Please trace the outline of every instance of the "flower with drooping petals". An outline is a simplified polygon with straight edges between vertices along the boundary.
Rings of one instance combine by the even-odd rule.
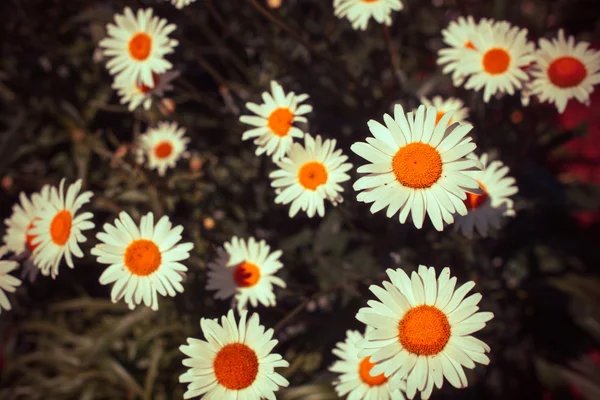
[[[274,274],[284,266],[279,260],[282,254],[281,250],[271,252],[270,246],[263,240],[258,242],[252,237],[247,241],[234,236],[230,242],[226,242],[223,247],[217,250],[218,255],[215,261],[208,264],[208,275],[207,290],[216,290],[215,298],[224,299],[233,297],[239,311],[246,308],[248,301],[253,307],[257,307],[258,303],[268,307],[277,305],[273,286],[286,287],[285,282]]]
[[[265,330],[264,326],[260,325],[259,316],[256,312],[247,320],[247,310],[241,311],[239,323],[235,319],[234,313],[231,309],[227,315],[222,317],[220,325],[217,319],[201,319],[200,324],[206,340],[189,338],[186,345],[180,346],[180,351],[190,358],[183,359],[183,365],[190,369],[179,378],[180,383],[189,383],[184,399],[201,396],[206,399],[229,398],[240,400],[276,399],[274,392],[281,387],[287,387],[290,383],[274,370],[276,368],[290,366],[279,354],[271,352],[278,342],[273,337],[273,329]]]
[[[421,103],[427,107],[431,106],[436,108],[437,112],[436,119],[436,125],[446,112],[454,110],[454,114],[452,118],[448,123],[450,125],[456,122],[464,123],[469,115],[469,109],[464,106],[464,102],[460,99],[454,97],[450,97],[445,99],[440,96],[435,96],[430,100],[424,97],[420,99]]]
[[[463,202],[467,197],[467,192],[480,194],[480,188],[476,181],[467,175],[467,171],[481,169],[480,164],[475,160],[465,158],[477,147],[467,135],[472,128],[470,124],[448,126],[448,122],[453,118],[454,111],[446,112],[436,126],[437,110],[433,107],[420,106],[415,113],[410,112],[406,114],[400,105],[396,105],[393,119],[389,114],[384,115],[385,126],[373,120],[369,121],[368,126],[374,137],[366,138],[366,143],[360,142],[353,144],[350,149],[370,163],[358,168],[357,172],[369,174],[355,181],[354,189],[361,192],[356,196],[359,201],[372,204],[370,211],[374,213],[387,207],[386,217],[390,218],[399,211],[399,223],[405,223],[410,212],[415,226],[420,229],[427,214],[437,230],[443,230],[443,222],[453,223],[453,213],[466,214],[467,210]]]
[[[4,246],[0,248],[0,314],[3,309],[8,311],[12,309],[11,304],[5,292],[14,293],[17,287],[21,285],[21,281],[8,273],[19,267],[17,261],[1,260],[9,250]]]
[[[370,18],[373,18],[376,22],[390,26],[392,23],[391,11],[399,11],[403,9],[403,4],[401,0],[334,0],[334,13],[339,18],[347,18],[351,23],[354,30],[366,30]]]
[[[298,143],[294,143],[287,156],[277,163],[280,169],[273,172],[269,175],[272,180],[271,186],[275,187],[278,194],[274,202],[278,204],[286,204],[291,203],[289,214],[290,218],[295,216],[299,210],[306,212],[309,217],[313,217],[316,213],[323,218],[325,212],[324,200],[327,199],[335,205],[343,201],[341,194],[343,189],[339,184],[350,179],[350,175],[345,173],[353,167],[350,163],[344,163],[348,157],[342,154],[341,149],[335,150],[336,140],[323,140],[319,135],[314,140],[310,134],[306,134],[304,147]]]
[[[151,87],[144,84],[140,84],[134,81],[115,80],[112,87],[115,89],[120,97],[120,103],[124,105],[128,104],[129,111],[132,111],[141,105],[144,109],[149,110],[152,104],[153,98],[162,98],[165,92],[174,89],[170,82],[180,75],[178,71],[170,71],[159,75],[154,73],[153,74],[154,85]]]
[[[375,365],[371,371],[372,376],[383,373],[390,382],[390,389],[397,389],[406,379],[406,394],[409,399],[414,398],[417,390],[421,392],[421,399],[429,399],[434,386],[441,388],[445,377],[456,389],[469,386],[463,368],[475,368],[475,362],[487,365],[490,359],[484,354],[491,350],[485,343],[470,335],[482,329],[493,316],[492,312],[478,312],[481,294],[473,294],[464,298],[475,285],[474,281],[466,283],[455,290],[456,277],[451,277],[449,268],[444,268],[436,280],[434,268],[420,265],[417,272],[413,272],[410,278],[402,269],[386,270],[391,282],[383,281],[383,287],[372,285],[370,289],[380,301],[372,300],[368,302],[369,307],[361,308],[355,318],[366,324],[368,329],[363,340],[357,344],[361,349],[358,357],[368,357]]]
[[[582,103],[588,104],[590,96],[594,89],[594,85],[600,84],[600,51],[590,49],[588,42],[576,42],[573,36],[566,37],[562,28],[557,37],[550,41],[543,38],[539,40],[539,48],[535,54],[535,64],[532,69],[533,80],[531,84],[532,94],[537,96],[541,101],[554,103],[561,114],[565,110],[568,100],[573,98]]]
[[[148,169],[157,169],[160,176],[164,176],[168,168],[174,168],[178,160],[184,156],[187,156],[186,148],[190,139],[184,136],[186,131],[184,127],[179,127],[176,122],[159,122],[156,127],[150,129],[138,138],[138,163],[142,163],[146,160]]]
[[[171,2],[176,8],[181,9],[186,6],[187,6],[196,1],[197,0],[170,0]]]

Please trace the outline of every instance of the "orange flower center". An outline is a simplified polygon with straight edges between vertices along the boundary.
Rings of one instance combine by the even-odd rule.
[[[124,257],[124,264],[133,275],[142,276],[148,276],[158,269],[161,263],[161,252],[155,243],[146,239],[138,239],[130,243],[125,252]]]
[[[213,363],[213,368],[218,382],[227,389],[234,390],[239,390],[247,388],[255,381],[259,367],[258,358],[255,352],[246,345],[239,343],[234,343],[224,346],[218,353]]]
[[[173,149],[173,148],[172,144],[168,141],[164,141],[157,144],[154,149],[155,156],[160,159],[162,159],[166,158],[172,153]]]
[[[299,183],[306,189],[315,191],[320,185],[327,183],[328,174],[325,167],[322,163],[315,161],[310,162],[306,163],[299,169],[298,176]]]
[[[150,54],[152,46],[152,41],[151,37],[147,34],[142,32],[137,32],[130,40],[128,46],[129,52],[132,58],[139,61],[143,61],[147,59]]]
[[[50,227],[50,235],[53,242],[59,246],[63,246],[68,240],[70,236],[72,224],[72,217],[70,212],[66,210],[62,210],[56,214],[51,222]]]
[[[362,381],[367,385],[372,387],[375,386],[379,386],[387,382],[387,378],[382,374],[375,376],[371,376],[370,373],[371,369],[373,368],[375,364],[370,362],[370,357],[365,357],[361,362],[359,366],[359,375]]]
[[[283,107],[277,109],[272,112],[268,118],[268,126],[274,134],[280,137],[286,136],[291,128],[294,115],[288,108]]]
[[[504,73],[508,69],[510,62],[511,58],[507,51],[503,49],[499,48],[489,49],[484,55],[483,58],[483,67],[486,72],[491,75],[496,75]]]
[[[476,50],[476,48],[471,41],[467,41],[466,43],[465,41],[464,47],[469,49]]]
[[[398,181],[403,185],[412,188],[427,188],[431,186],[440,178],[442,171],[442,160],[440,155],[437,150],[430,145],[419,142],[415,142],[407,145],[398,150],[392,161],[393,171]]]
[[[154,86],[150,87],[142,83],[141,85],[140,85],[136,83],[135,86],[136,89],[145,94],[149,93],[150,92],[157,86],[160,81],[159,75],[155,73],[152,73],[153,81],[153,85]]]
[[[26,230],[26,245],[30,252],[33,252],[35,249],[39,244],[39,243],[34,245],[32,242],[37,236],[38,235],[32,235],[29,233],[31,229],[35,227],[35,222],[41,218],[35,217],[28,226]]]
[[[363,2],[368,3],[373,3],[378,1],[380,0],[362,0]]]
[[[236,266],[233,272],[233,278],[235,283],[240,287],[251,287],[255,285],[259,280],[261,276],[260,270],[255,264],[245,261]]]
[[[465,206],[470,210],[478,208],[486,203],[488,198],[488,194],[485,187],[481,182],[477,181],[482,189],[482,194],[481,195],[470,193],[466,193],[467,197],[464,201]]]
[[[435,355],[442,351],[450,338],[450,326],[446,315],[440,310],[433,306],[422,305],[411,309],[407,312],[399,323],[399,338],[402,346],[412,353],[422,355]]]
[[[553,84],[561,88],[567,88],[579,85],[587,76],[587,70],[584,64],[579,59],[567,56],[558,58],[551,63],[547,72],[550,80]]]

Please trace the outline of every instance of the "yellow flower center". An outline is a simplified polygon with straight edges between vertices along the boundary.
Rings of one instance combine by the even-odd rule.
[[[550,80],[553,84],[561,88],[567,88],[579,85],[587,76],[587,70],[584,64],[579,60],[573,57],[566,56],[558,58],[550,64],[547,72]]]
[[[328,175],[327,170],[323,164],[315,161],[311,161],[302,165],[298,172],[298,179],[300,184],[306,189],[311,190],[315,190],[321,185],[327,182]]]
[[[491,75],[496,75],[504,73],[508,69],[510,62],[511,58],[509,54],[506,50],[499,48],[489,49],[484,55],[483,58],[483,67],[486,72]]]
[[[255,285],[259,280],[261,276],[260,270],[255,264],[245,261],[235,267],[233,273],[233,277],[234,281],[238,287],[251,287]]]
[[[136,60],[141,61],[146,60],[149,56],[151,51],[152,45],[152,41],[151,37],[147,34],[142,32],[137,32],[130,40],[128,46],[129,52],[131,57]]]
[[[272,112],[268,118],[268,126],[274,134],[280,137],[286,136],[291,128],[294,115],[288,108],[284,107],[276,109]]]
[[[259,367],[258,358],[256,354],[252,349],[245,345],[240,343],[234,343],[224,346],[218,353],[213,363],[214,372],[218,382],[227,389],[232,390],[239,390],[244,389],[252,385],[256,379]]]
[[[70,236],[72,224],[72,217],[70,212],[66,210],[62,210],[56,214],[51,222],[50,227],[50,235],[53,242],[59,246],[63,246],[68,240]]]
[[[387,378],[382,374],[375,376],[371,376],[370,373],[371,369],[376,365],[370,362],[370,357],[365,357],[361,362],[359,366],[359,375],[362,381],[367,385],[371,387],[375,386],[379,386],[387,382]]]
[[[148,276],[158,269],[161,264],[161,252],[154,242],[146,239],[139,239],[130,243],[125,252],[124,257],[124,264],[133,275],[142,276]]]
[[[433,185],[440,177],[442,173],[442,160],[440,155],[437,150],[430,145],[419,142],[415,142],[407,145],[398,150],[392,161],[392,168],[397,180],[404,186],[412,188],[427,188]]]
[[[411,309],[407,312],[399,323],[399,340],[403,347],[408,351],[415,354],[424,355],[435,355],[442,351],[450,338],[450,325],[446,316],[442,311],[433,306],[422,305]]]

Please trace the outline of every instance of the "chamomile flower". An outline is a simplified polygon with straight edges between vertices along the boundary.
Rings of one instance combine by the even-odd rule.
[[[139,136],[138,141],[138,162],[147,162],[147,168],[158,170],[159,175],[164,176],[168,168],[173,168],[179,159],[187,155],[186,147],[190,139],[185,136],[185,128],[179,127],[176,122],[159,122],[157,126],[148,130],[147,132]]]
[[[265,153],[276,161],[280,160],[287,152],[293,143],[293,138],[302,138],[305,134],[298,128],[293,126],[293,122],[308,122],[304,115],[312,111],[312,106],[303,103],[309,96],[305,94],[296,95],[293,91],[285,95],[282,87],[276,81],[271,81],[271,93],[263,92],[262,97],[264,103],[259,105],[251,102],[246,103],[246,107],[257,116],[244,115],[240,117],[240,122],[254,126],[255,128],[245,131],[242,136],[242,140],[254,139],[254,144],[257,145],[256,156]]]
[[[221,320],[201,319],[200,324],[206,340],[188,338],[187,345],[180,346],[180,351],[190,358],[183,359],[183,365],[190,369],[178,378],[181,383],[189,383],[184,399],[194,398],[201,396],[207,399],[216,399],[221,398],[242,400],[275,399],[275,393],[281,387],[287,387],[290,383],[274,370],[276,368],[290,366],[279,354],[271,352],[278,342],[273,337],[273,329],[267,329],[259,323],[259,315],[255,313],[247,321],[247,310],[241,311],[239,323],[235,319],[234,313],[231,309]]]
[[[170,0],[171,2],[176,8],[181,9],[186,6],[187,6],[196,1],[197,0]]]
[[[401,0],[334,0],[334,14],[339,18],[347,18],[351,23],[354,30],[366,30],[370,18],[373,18],[376,22],[390,26],[392,23],[391,11],[399,11],[403,9],[403,4]]]
[[[405,390],[406,386],[403,381],[397,390],[391,391],[388,379],[382,374],[373,377],[370,373],[374,366],[370,361],[369,357],[359,357],[359,353],[361,349],[357,348],[357,343],[363,340],[363,335],[357,331],[347,331],[346,341],[337,343],[335,348],[332,353],[341,359],[330,366],[330,371],[341,374],[338,380],[333,383],[338,396],[342,397],[348,394],[348,399],[385,400],[404,400],[405,398],[401,390]]]
[[[434,386],[441,388],[445,377],[453,387],[462,388],[469,386],[463,368],[475,368],[475,362],[487,365],[490,359],[484,354],[491,350],[485,343],[471,336],[475,332],[481,330],[494,315],[490,312],[478,312],[477,305],[482,297],[479,293],[465,298],[466,294],[475,286],[475,282],[468,282],[455,290],[456,278],[450,276],[450,268],[444,268],[437,279],[433,268],[420,265],[417,273],[413,272],[410,278],[402,269],[386,270],[391,282],[383,281],[383,288],[373,285],[369,288],[380,301],[368,301],[369,307],[361,308],[355,318],[367,325],[366,338],[357,344],[361,349],[358,357],[370,357],[370,362],[377,364],[371,369],[371,375],[383,374],[390,382],[390,389],[396,389],[406,379],[406,395],[410,400],[414,397],[417,390],[421,391],[421,399],[429,399]]]
[[[144,109],[149,110],[152,104],[153,98],[157,97],[159,98],[163,97],[165,92],[174,89],[170,82],[180,75],[178,71],[170,71],[159,75],[159,74],[152,73],[154,85],[151,87],[144,84],[140,84],[134,81],[115,80],[112,87],[117,91],[120,98],[120,103],[124,105],[128,103],[128,108],[131,112],[141,105]]]
[[[349,157],[342,155],[342,150],[335,150],[336,140],[323,140],[319,135],[314,140],[311,135],[306,134],[304,146],[295,142],[285,158],[276,163],[280,169],[273,172],[269,175],[272,180],[271,186],[275,187],[278,195],[275,199],[275,204],[290,204],[289,217],[294,217],[299,210],[306,212],[309,217],[313,217],[316,213],[323,218],[325,211],[324,200],[327,199],[335,205],[343,201],[341,194],[344,190],[339,184],[351,178],[346,172],[352,168],[352,164],[344,163]]]
[[[137,17],[130,8],[126,7],[123,15],[119,14],[115,15],[115,21],[116,25],[111,23],[107,24],[108,37],[101,40],[99,44],[103,49],[104,56],[111,58],[107,63],[107,67],[110,73],[116,76],[116,80],[128,82],[138,82],[149,87],[154,86],[152,73],[161,74],[172,68],[172,64],[165,59],[165,55],[173,52],[178,43],[175,39],[171,39],[167,36],[176,29],[176,25],[168,24],[167,20],[154,16],[151,8],[138,10]]]
[[[234,298],[238,311],[246,308],[248,301],[254,308],[260,303],[265,306],[275,306],[276,302],[273,286],[286,287],[285,281],[273,275],[284,266],[279,260],[282,254],[281,250],[271,252],[270,246],[263,240],[258,242],[252,237],[247,241],[233,236],[230,242],[225,243],[223,248],[217,249],[217,257],[215,261],[208,264],[208,275],[207,290],[216,290],[215,298],[221,299]]]
[[[437,110],[436,121],[436,125],[446,112],[454,110],[454,114],[452,119],[448,122],[449,126],[455,122],[463,122],[469,117],[469,109],[464,106],[464,102],[460,99],[454,97],[450,97],[445,99],[440,96],[435,96],[430,100],[424,97],[420,99],[421,103],[427,107],[432,106]]]
[[[583,103],[588,103],[590,95],[593,91],[595,85],[600,84],[600,51],[590,49],[588,42],[576,42],[572,35],[567,38],[561,28],[557,38],[553,38],[552,41],[543,38],[539,40],[539,48],[535,55],[535,64],[532,69],[533,80],[531,84],[532,93],[538,96],[541,101],[554,103],[561,114],[564,110],[569,99],[574,98]]]
[[[17,261],[1,260],[9,250],[4,246],[0,248],[0,314],[2,310],[11,310],[12,307],[8,298],[5,292],[14,293],[17,287],[20,286],[22,282],[18,279],[8,273],[19,267]]]
[[[480,184],[482,190],[482,194],[468,194],[465,203],[468,210],[468,214],[464,216],[456,216],[454,225],[455,230],[459,230],[470,239],[473,235],[475,228],[482,237],[487,236],[489,228],[500,229],[502,220],[506,216],[514,216],[513,202],[509,197],[519,192],[514,178],[505,176],[509,173],[509,168],[499,161],[495,161],[489,162],[488,156],[485,152],[479,159],[482,164],[484,169],[481,171],[474,171],[467,173]]]
[[[104,285],[114,283],[111,293],[112,302],[116,302],[123,298],[131,310],[137,305],[144,304],[154,310],[158,309],[157,294],[174,297],[177,292],[182,293],[184,289],[181,282],[187,269],[180,261],[188,260],[190,251],[193,247],[193,243],[181,243],[183,226],[174,227],[167,216],[163,216],[155,225],[153,212],[142,217],[139,228],[126,212],[121,212],[113,225],[104,224],[104,231],[95,235],[101,243],[91,249],[91,254],[97,256],[98,263],[109,265],[99,278],[99,282]]]
[[[527,30],[512,26],[508,22],[500,21],[494,23],[491,29],[479,29],[473,38],[473,44],[476,50],[471,52],[466,52],[458,67],[459,73],[463,76],[469,76],[464,88],[478,90],[483,89],[483,98],[485,102],[489,101],[493,94],[502,93],[514,94],[516,89],[521,89],[528,78],[527,74],[523,69],[528,66],[533,59],[534,45],[527,41]]]
[[[47,203],[50,197],[50,186],[45,184],[39,192],[33,194],[29,198],[25,193],[21,192],[19,196],[19,203],[16,203],[13,207],[11,216],[5,222],[7,229],[3,241],[8,251],[15,253],[17,256],[26,253],[30,256],[36,246],[32,242],[35,237],[30,232],[33,227],[37,215]]]
[[[29,230],[29,234],[34,238],[30,241],[34,248],[33,253],[33,261],[45,276],[51,275],[54,280],[58,274],[58,269],[63,257],[70,268],[74,268],[73,257],[83,258],[83,253],[78,245],[88,240],[81,232],[95,227],[94,223],[90,220],[94,217],[91,212],[78,213],[83,205],[89,202],[93,195],[91,191],[80,193],[82,185],[82,180],[78,180],[68,187],[65,196],[65,179],[61,179],[59,188],[51,187],[48,200],[34,219],[34,225]]]
[[[370,162],[358,168],[357,172],[369,174],[355,181],[354,189],[361,192],[356,196],[359,201],[372,204],[370,211],[374,213],[387,207],[386,217],[390,218],[400,210],[399,221],[405,223],[410,212],[415,226],[420,229],[427,213],[435,228],[439,231],[443,230],[443,222],[452,223],[455,211],[461,215],[467,214],[467,210],[463,202],[467,197],[466,192],[481,193],[478,183],[465,172],[480,169],[481,165],[475,160],[465,158],[477,147],[467,135],[472,128],[470,124],[448,126],[448,122],[454,117],[454,111],[447,111],[436,126],[437,110],[433,107],[420,106],[414,115],[412,112],[405,114],[402,106],[396,105],[393,119],[389,114],[384,115],[385,126],[373,120],[369,121],[368,126],[374,137],[351,145],[352,151]]]

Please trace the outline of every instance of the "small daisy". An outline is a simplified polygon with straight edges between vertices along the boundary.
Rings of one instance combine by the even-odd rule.
[[[393,23],[391,17],[392,11],[399,11],[403,9],[403,4],[401,0],[334,0],[334,13],[339,18],[347,18],[351,23],[354,30],[366,30],[369,20],[371,17],[379,23],[389,26]]]
[[[215,319],[201,319],[200,324],[206,340],[188,338],[187,345],[180,346],[180,351],[191,358],[183,359],[183,365],[190,369],[179,378],[180,383],[190,383],[183,399],[201,396],[207,399],[234,399],[241,400],[276,399],[274,392],[278,391],[279,387],[287,387],[290,383],[274,370],[275,368],[288,367],[289,363],[278,354],[271,352],[278,342],[273,337],[273,329],[266,330],[259,322],[259,315],[255,313],[247,321],[247,311],[241,311],[239,323],[235,320],[234,313],[231,309],[227,315],[221,318],[221,324]]]
[[[509,197],[519,192],[514,178],[506,176],[510,169],[499,161],[494,161],[488,164],[488,156],[485,152],[479,160],[485,168],[481,171],[472,171],[467,174],[473,178],[480,184],[482,191],[481,195],[468,193],[465,205],[469,211],[467,215],[463,216],[456,216],[454,226],[456,230],[460,230],[463,234],[469,238],[473,237],[473,232],[475,228],[481,236],[486,237],[490,226],[495,229],[499,229],[504,216],[514,216],[513,202]]]
[[[312,111],[312,106],[301,103],[310,97],[305,94],[297,95],[293,92],[285,94],[282,87],[276,81],[271,81],[272,94],[263,91],[262,96],[264,103],[260,105],[250,102],[246,103],[246,108],[258,115],[254,116],[245,115],[240,117],[240,122],[254,126],[255,128],[245,131],[242,137],[242,141],[254,138],[254,144],[258,146],[256,150],[257,156],[265,153],[269,156],[273,155],[273,160],[278,161],[286,154],[293,142],[293,138],[302,138],[305,134],[298,128],[293,126],[293,122],[308,122],[304,115]]]
[[[145,84],[138,84],[135,80],[131,81],[115,80],[112,87],[119,93],[121,105],[128,104],[128,108],[131,112],[141,105],[144,109],[149,110],[154,96],[160,98],[164,96],[165,91],[170,91],[174,87],[169,83],[179,75],[179,71],[170,71],[163,74],[152,74],[154,83],[153,87],[146,86]]]
[[[17,287],[21,285],[21,281],[8,273],[18,268],[18,263],[14,261],[1,260],[2,257],[4,257],[8,250],[6,247],[0,247],[0,313],[3,309],[8,311],[12,308],[9,300],[5,292],[14,293]]]
[[[108,37],[98,43],[103,49],[104,56],[112,58],[107,62],[107,67],[110,73],[116,76],[116,80],[128,82],[139,82],[149,87],[154,86],[152,73],[161,74],[172,68],[172,64],[163,57],[167,54],[172,53],[179,42],[173,39],[169,39],[168,35],[176,29],[176,25],[168,24],[167,20],[154,16],[151,8],[138,10],[136,17],[130,8],[126,7],[123,15],[117,14],[115,18],[116,25],[111,23],[107,24]]]
[[[176,8],[181,9],[186,6],[196,1],[197,0],[170,0],[171,2]]]
[[[458,68],[461,75],[469,77],[465,84],[465,89],[473,89],[477,91],[484,89],[483,99],[487,103],[493,94],[502,93],[514,94],[516,89],[521,89],[523,85],[528,79],[527,73],[523,70],[533,61],[534,44],[527,41],[527,30],[511,26],[507,21],[494,22],[492,29],[479,29],[473,39],[473,44],[477,50],[465,53]]]
[[[74,268],[73,257],[83,258],[83,253],[78,244],[86,242],[87,238],[81,232],[95,227],[94,223],[90,221],[93,217],[93,213],[87,212],[77,215],[82,206],[90,201],[93,195],[92,191],[80,192],[83,183],[81,179],[69,186],[65,194],[64,187],[66,182],[63,177],[58,188],[54,187],[50,188],[49,200],[34,219],[34,225],[29,231],[30,235],[35,237],[30,242],[34,246],[33,255],[34,262],[45,276],[51,275],[54,280],[58,274],[58,269],[63,257],[70,268]]]
[[[273,172],[269,175],[272,180],[271,186],[275,187],[278,195],[275,199],[275,204],[285,204],[292,203],[289,212],[289,217],[294,217],[299,210],[305,211],[310,218],[316,213],[323,218],[325,211],[324,202],[325,198],[336,205],[344,200],[340,193],[344,190],[339,184],[350,179],[350,175],[345,173],[353,167],[350,163],[343,163],[349,158],[343,154],[341,150],[335,150],[336,140],[323,140],[319,135],[314,140],[311,135],[306,134],[304,147],[298,143],[294,143],[287,156],[279,162],[276,163],[280,169]]]
[[[539,40],[539,48],[535,55],[536,63],[532,69],[533,80],[531,85],[533,94],[538,96],[540,100],[554,103],[561,114],[564,110],[569,99],[574,98],[583,103],[587,103],[595,85],[600,84],[600,52],[589,48],[589,42],[576,42],[572,35],[566,38],[562,28],[558,34],[558,38],[553,38],[552,42],[543,38]]]
[[[279,260],[282,254],[281,249],[270,253],[270,248],[263,239],[258,243],[252,236],[247,242],[234,236],[230,242],[226,242],[223,247],[217,250],[218,255],[215,261],[208,264],[209,271],[208,275],[207,290],[216,290],[215,298],[224,299],[233,297],[239,311],[246,308],[248,301],[253,307],[257,307],[258,302],[267,307],[276,305],[275,295],[272,290],[274,285],[285,288],[286,284],[283,280],[273,275],[284,266]]]
[[[382,374],[373,377],[370,373],[374,366],[370,361],[369,357],[359,357],[358,355],[361,349],[357,348],[357,343],[363,340],[363,335],[357,331],[347,331],[347,337],[345,342],[338,342],[332,353],[342,360],[337,361],[330,367],[330,371],[342,374],[338,381],[334,382],[335,390],[340,398],[348,394],[348,399],[387,400],[404,400],[405,398],[401,390],[405,390],[406,386],[404,380],[396,390],[391,391],[388,379]]]
[[[459,86],[464,82],[465,76],[461,73],[460,66],[466,54],[476,51],[473,41],[475,36],[480,28],[480,24],[490,29],[491,27],[489,20],[483,19],[478,25],[471,15],[466,18],[460,16],[457,21],[450,22],[447,28],[442,31],[443,41],[451,47],[439,49],[437,61],[438,65],[444,65],[442,72],[445,74],[452,73],[452,79],[455,86]]]
[[[179,262],[189,258],[189,252],[193,247],[193,243],[181,243],[183,227],[179,226],[173,228],[168,216],[163,216],[155,226],[153,213],[149,213],[141,218],[139,229],[127,212],[121,212],[113,225],[107,224],[103,225],[104,231],[96,235],[97,239],[103,243],[97,245],[91,250],[91,254],[96,255],[98,263],[111,265],[99,277],[99,282],[104,285],[114,282],[111,293],[111,298],[114,303],[124,297],[126,302],[130,309],[142,303],[154,310],[158,309],[157,292],[161,295],[174,297],[177,292],[182,293],[184,289],[180,282],[188,268]]]
[[[186,147],[190,139],[184,136],[185,132],[185,128],[179,128],[176,122],[169,123],[167,122],[159,122],[157,127],[149,129],[146,133],[139,136],[138,141],[138,162],[142,163],[147,159],[147,168],[158,170],[159,175],[164,176],[166,172],[167,168],[173,168],[181,157],[187,156]]]
[[[435,96],[430,100],[424,97],[420,99],[421,103],[427,107],[431,106],[435,107],[437,111],[436,120],[436,125],[446,112],[454,110],[454,114],[448,124],[450,125],[456,122],[463,123],[469,117],[469,109],[464,106],[464,102],[460,99],[454,97],[450,97],[444,100],[441,96]]]
[[[420,106],[414,115],[412,112],[405,114],[402,106],[396,105],[393,119],[389,114],[384,115],[385,126],[373,120],[369,121],[368,126],[374,138],[366,138],[367,143],[359,142],[351,146],[352,151],[370,162],[358,168],[357,172],[369,174],[355,181],[354,190],[363,191],[356,196],[359,201],[373,204],[370,209],[373,214],[387,207],[387,217],[391,218],[398,210],[400,223],[405,223],[410,212],[415,226],[420,229],[427,213],[435,228],[439,231],[443,230],[443,222],[452,223],[454,212],[465,215],[467,210],[463,202],[467,197],[466,192],[481,193],[478,183],[465,172],[480,169],[480,165],[476,160],[465,158],[477,147],[467,135],[472,128],[470,124],[448,126],[448,122],[453,118],[454,111],[447,111],[436,126],[437,110],[433,107]]]
[[[361,308],[355,317],[369,327],[364,339],[357,344],[361,349],[358,357],[370,357],[370,361],[376,364],[371,371],[372,375],[384,374],[390,381],[390,389],[396,389],[406,378],[406,394],[409,399],[413,398],[417,390],[421,391],[421,399],[429,399],[434,385],[441,389],[445,377],[455,388],[463,388],[469,385],[463,368],[475,368],[475,362],[487,365],[490,359],[484,354],[491,350],[485,343],[471,336],[475,332],[481,330],[494,315],[490,312],[478,312],[477,305],[482,297],[479,293],[465,298],[466,294],[475,286],[475,282],[468,282],[455,290],[456,277],[451,278],[449,268],[444,268],[436,280],[434,268],[420,265],[417,273],[413,272],[410,278],[402,269],[386,270],[391,282],[383,281],[383,288],[373,285],[369,288],[380,301],[368,301],[369,307]]]
[[[25,254],[30,255],[37,246],[32,243],[34,237],[30,232],[34,225],[37,215],[48,202],[50,198],[50,185],[44,185],[40,192],[35,193],[29,198],[25,193],[21,192],[19,198],[20,201],[13,206],[11,217],[5,220],[7,228],[3,241],[8,251],[15,253],[17,255]]]

